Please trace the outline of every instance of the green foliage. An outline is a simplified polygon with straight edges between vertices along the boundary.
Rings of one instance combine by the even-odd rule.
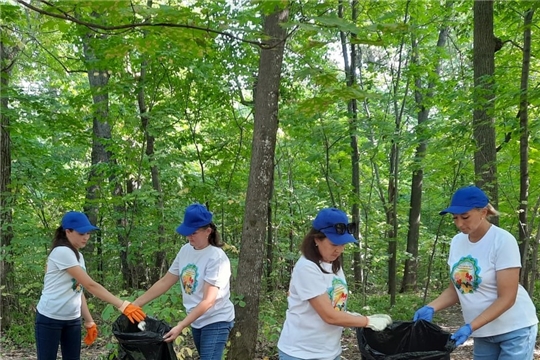
[[[270,347],[273,345],[277,344],[285,317],[285,313],[287,309],[287,294],[283,291],[276,291],[273,293],[268,295],[263,301],[260,306],[259,321],[260,327],[259,325],[260,338],[263,345]]]
[[[232,303],[236,306],[243,307],[245,307],[246,304],[244,300],[244,295],[237,295],[233,293],[232,293],[230,298]]]
[[[14,312],[13,325],[3,332],[0,338],[3,348],[18,348],[28,346],[35,343],[35,333],[33,324],[35,320],[35,313],[31,312]]]
[[[409,212],[412,172],[422,170],[424,175],[417,280],[420,289],[429,282],[428,295],[447,286],[446,258],[450,239],[456,231],[450,219],[438,216],[457,186],[474,183],[474,142],[471,129],[473,72],[472,65],[472,13],[468,2],[366,2],[358,4],[357,19],[351,21],[352,9],[346,3],[340,19],[337,1],[296,3],[260,1],[242,4],[232,1],[154,2],[153,7],[138,1],[93,1],[43,3],[35,5],[58,14],[66,12],[83,21],[120,29],[89,29],[74,22],[41,15],[17,5],[1,4],[2,44],[18,51],[8,85],[1,90],[10,105],[2,115],[8,115],[12,158],[11,192],[13,207],[12,244],[2,247],[2,259],[13,263],[12,281],[18,286],[16,296],[13,324],[3,333],[2,343],[27,344],[33,342],[33,310],[40,296],[45,263],[52,236],[64,211],[95,207],[101,234],[94,234],[84,251],[88,273],[113,293],[134,299],[155,280],[156,254],[163,252],[168,266],[184,241],[175,232],[186,206],[195,201],[208,203],[226,245],[235,281],[240,249],[251,240],[243,234],[244,205],[250,166],[255,92],[260,48],[237,40],[262,41],[260,12],[272,13],[276,6],[290,5],[289,37],[282,72],[271,225],[274,242],[268,247],[274,266],[261,283],[276,289],[262,299],[260,318],[264,342],[268,346],[277,339],[286,308],[285,294],[292,264],[299,257],[298,248],[318,209],[335,205],[349,212],[353,205],[360,206],[361,248],[345,250],[345,270],[350,277],[358,265],[366,280],[351,297],[349,308],[358,312],[388,312],[396,319],[410,319],[424,294],[398,295],[396,306],[388,309],[387,285],[388,249],[386,208],[391,171],[388,158],[393,145],[399,146],[397,177],[398,277],[402,277],[404,261],[413,256],[405,251]],[[497,52],[495,117],[500,198],[501,226],[517,234],[519,154],[519,105],[523,14],[530,2],[495,2],[495,32],[506,44]],[[539,134],[538,107],[540,90],[533,85],[529,91],[530,143],[529,156],[530,206],[540,197]],[[185,316],[177,285],[167,293],[144,307],[148,313],[173,324]],[[88,83],[88,69],[103,69],[109,76],[100,94],[107,95],[107,118],[97,119],[92,91]],[[346,86],[340,31],[347,45],[355,44],[358,62],[356,86]],[[110,327],[119,311],[95,298],[89,298],[91,310],[101,316],[100,334],[111,338]],[[111,138],[100,139],[111,158],[95,164],[92,159],[98,119],[111,127]],[[354,194],[351,182],[351,140],[359,142],[359,194]],[[430,114],[425,124],[417,125],[418,105],[414,96],[422,96]],[[436,48],[438,33],[447,26],[449,39],[445,48]],[[533,39],[531,69],[538,68],[538,42]],[[414,157],[419,142],[428,141],[423,159]],[[127,27],[147,20],[172,26]],[[358,112],[355,119],[346,105],[355,98]],[[236,306],[245,306],[244,295],[232,295]],[[418,61],[411,61],[413,40],[417,43]],[[88,59],[84,46],[91,46],[96,58]],[[146,110],[142,117],[137,101],[144,99]],[[351,265],[355,250],[360,255],[361,263]],[[148,149],[148,137],[155,139],[153,154]],[[96,182],[89,182],[90,172],[98,174]],[[92,196],[87,193],[90,187],[98,188]],[[531,223],[539,215],[530,211]],[[532,295],[538,305],[538,288]],[[435,71],[440,58],[440,77]]]

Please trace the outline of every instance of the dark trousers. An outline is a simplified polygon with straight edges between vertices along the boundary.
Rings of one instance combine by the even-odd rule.
[[[57,356],[58,346],[61,345],[62,360],[80,360],[81,346],[81,319],[67,320],[57,320],[49,318],[36,311],[35,334],[37,349],[37,360],[56,360]]]

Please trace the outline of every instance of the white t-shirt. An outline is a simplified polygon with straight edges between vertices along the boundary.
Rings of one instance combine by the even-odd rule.
[[[79,252],[79,261],[72,249],[66,246],[58,246],[53,249],[48,257],[46,273],[44,279],[44,286],[37,308],[38,312],[47,317],[58,320],[72,320],[81,317],[81,309],[83,286],[76,281],[67,271],[67,269],[76,266],[81,266],[86,272],[85,263],[83,255]]]
[[[507,231],[496,226],[492,225],[482,239],[475,243],[469,241],[468,235],[461,233],[457,235],[452,239],[448,261],[451,279],[455,286],[460,302],[465,323],[471,322],[497,299],[497,286],[496,271],[511,268],[521,268],[520,253],[516,239]],[[535,307],[526,290],[519,284],[515,304],[509,309],[496,319],[473,332],[472,337],[483,337],[497,335],[533,325],[538,323]]]
[[[204,281],[219,288],[218,294],[214,305],[190,325],[194,328],[199,329],[209,324],[224,321],[229,322],[234,320],[234,306],[230,300],[230,286],[231,268],[229,259],[222,249],[211,245],[201,250],[196,250],[188,243],[181,248],[169,270],[172,274],[180,277],[179,282],[182,292],[184,306],[188,314],[203,300],[204,290]]]
[[[305,359],[333,360],[341,354],[341,345],[342,327],[328,324],[322,319],[311,305],[309,300],[325,293],[329,296],[335,311],[346,311],[346,307],[348,295],[348,289],[345,277],[341,268],[336,275],[332,273],[331,264],[321,262],[321,266],[330,273],[323,273],[315,263],[301,256],[295,265],[292,274],[289,288],[288,307],[285,320],[278,343],[278,348],[289,356]]]

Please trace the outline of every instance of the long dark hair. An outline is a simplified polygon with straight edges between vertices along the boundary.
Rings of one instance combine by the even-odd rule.
[[[61,226],[59,226],[56,230],[54,236],[51,247],[51,253],[54,248],[55,248],[59,246],[66,246],[72,250],[75,254],[78,261],[80,260],[80,255],[78,251],[70,242],[67,237],[66,233],[66,229],[65,229]]]
[[[211,223],[205,226],[201,227],[201,229],[205,229],[210,228],[213,229],[208,238],[210,245],[221,248],[225,245],[222,241],[216,226],[212,221]]]
[[[320,268],[323,273],[329,274],[329,272],[322,268],[320,262],[322,261],[322,257],[320,253],[315,240],[323,240],[326,236],[325,234],[313,228],[306,234],[303,240],[301,246],[301,251],[304,256],[307,259],[313,262]],[[341,267],[340,257],[332,262],[332,273],[337,274]]]

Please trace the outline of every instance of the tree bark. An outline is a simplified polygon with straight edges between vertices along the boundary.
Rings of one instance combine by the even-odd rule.
[[[474,47],[473,57],[474,79],[474,91],[473,134],[476,144],[476,149],[474,155],[475,183],[487,193],[491,203],[497,208],[498,202],[497,172],[494,115],[494,103],[495,99],[494,80],[495,63],[494,58],[496,43],[493,31],[493,0],[474,0],[474,37],[473,41]],[[493,222],[497,224],[499,219],[494,218]]]
[[[13,218],[13,202],[11,188],[11,176],[12,170],[11,165],[10,120],[9,100],[8,89],[15,60],[18,49],[15,47],[9,47],[0,39],[0,152],[0,250],[0,333],[9,327],[12,321],[12,316],[15,312],[17,300],[13,275],[14,266],[10,254],[10,249],[13,238],[12,222]]]
[[[241,281],[235,281],[234,294],[244,297],[245,307],[236,307],[236,324],[233,332],[228,359],[235,360],[250,360],[255,359],[258,329],[259,300],[261,289],[261,280],[263,269],[265,238],[267,234],[267,227],[268,205],[271,199],[273,182],[275,148],[278,123],[278,110],[279,90],[286,32],[280,24],[288,20],[289,9],[277,9],[274,13],[266,17],[264,21],[264,33],[270,38],[269,47],[261,50],[255,102],[254,129],[252,147],[251,163],[246,200],[246,205],[243,224],[242,239],[237,276]]]

